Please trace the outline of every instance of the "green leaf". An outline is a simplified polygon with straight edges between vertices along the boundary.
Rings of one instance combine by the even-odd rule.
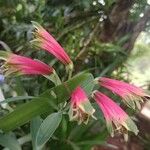
[[[21,150],[21,145],[20,147],[19,143],[15,137],[10,134],[4,134],[0,133],[0,145],[3,145],[1,146],[6,147],[10,149],[11,150]]]
[[[24,100],[31,99],[35,98],[32,96],[18,96],[16,97],[8,98],[3,101],[0,102],[0,104],[5,103],[7,103],[17,101]]]
[[[39,116],[34,118],[31,120],[30,127],[30,129],[32,140],[33,149],[36,150],[36,138],[38,130],[39,129],[41,124],[42,124],[42,120]]]
[[[85,73],[84,74],[80,74],[75,76],[71,79],[69,81],[65,82],[60,85],[50,89],[46,91],[37,98],[35,98],[32,100],[26,103],[19,106],[12,112],[6,115],[2,118],[0,120],[0,129],[6,132],[7,132],[16,128],[24,124],[29,121],[36,116],[46,113],[51,113],[55,110],[53,109],[57,109],[57,104],[61,103],[69,99],[71,92],[79,85],[83,86],[83,87],[87,93],[91,93],[92,90],[94,86],[93,79],[94,79],[91,73]],[[89,84],[91,86],[86,86]]]
[[[48,102],[49,100],[43,98],[43,99],[38,98],[36,99],[35,99],[31,101],[26,103],[19,106],[12,112],[8,114],[2,118],[0,120],[0,129],[4,131],[5,132],[7,132],[14,129],[19,126],[24,124],[28,121],[32,119],[34,117],[47,111],[52,111],[52,108],[49,102]]]
[[[132,131],[135,135],[137,135],[139,131],[136,125],[132,119],[128,118],[126,121],[126,123],[128,130]]]
[[[39,149],[40,146],[40,148],[44,146],[44,145],[51,137],[55,131],[58,127],[62,119],[62,112],[57,112],[59,113],[53,113],[48,116],[42,123],[39,129],[38,130],[36,138],[36,145]]]
[[[71,93],[76,87],[80,85],[81,86],[83,87],[87,94],[91,93],[92,89],[93,91],[94,83],[94,78],[92,74],[88,73],[83,73],[85,74],[81,74],[77,75],[68,81],[64,83],[62,83],[62,84],[51,89],[51,91],[53,91],[57,97],[57,102],[60,103],[64,102],[65,101],[69,98]],[[44,94],[40,96],[45,96],[45,94]]]

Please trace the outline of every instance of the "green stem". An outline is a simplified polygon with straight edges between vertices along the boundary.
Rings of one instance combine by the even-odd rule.
[[[66,66],[66,70],[68,74],[68,80],[71,79],[73,71],[73,66],[74,68],[72,61],[70,64]]]
[[[73,70],[69,70],[68,75],[68,80],[71,79]]]

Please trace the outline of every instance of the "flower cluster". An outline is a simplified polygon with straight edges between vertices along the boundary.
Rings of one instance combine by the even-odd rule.
[[[125,134],[127,130],[134,132],[137,136],[138,131],[137,127],[127,114],[122,110],[120,106],[119,106],[112,100],[108,97],[102,93],[98,91],[97,91],[93,93],[93,96],[97,103],[101,109],[104,115],[106,122],[108,130],[111,134],[113,137],[115,131],[125,132]]]
[[[15,74],[16,75],[24,75],[22,74],[29,75],[49,75],[53,73],[54,73],[54,69],[50,66],[49,66],[42,62],[38,60],[34,60],[30,58],[22,56],[7,52],[3,51],[1,52],[0,53],[0,59],[2,59],[6,61],[3,66],[3,70],[5,73],[5,75]],[[34,22],[33,21],[34,28],[35,26],[35,31],[34,35],[36,36],[36,39],[33,40],[32,43],[36,43],[36,45],[52,54],[53,55],[64,64],[70,68],[71,70],[73,67],[73,65],[71,60],[67,54],[64,50],[54,38],[41,26],[38,23]]]
[[[138,134],[138,130],[134,122],[120,106],[107,96],[99,91],[93,91],[92,96],[95,100],[96,102],[99,106],[102,111],[106,121],[106,123],[108,130],[113,137],[115,133],[116,132],[121,132],[127,134],[127,131],[131,131],[137,135]],[[106,88],[110,90],[114,93],[120,96],[127,105],[128,106],[134,109],[140,109],[141,107],[141,102],[143,102],[143,99],[147,96],[142,89],[130,84],[120,81],[103,77],[100,78],[94,80],[98,81],[98,84],[101,86]],[[70,109],[72,114],[70,118],[70,120],[75,120],[81,122],[87,123],[89,116],[93,116],[93,115],[95,111],[91,104],[90,103],[82,88],[77,87],[71,96],[71,105]],[[88,109],[85,109],[85,103],[86,104],[86,108]],[[84,92],[84,97],[83,95]]]
[[[131,131],[138,135],[138,130],[135,124],[132,120],[122,108],[111,99],[107,96],[99,91],[95,91],[92,93],[92,97],[98,105],[102,111],[108,128],[108,129],[113,137],[116,131],[123,132],[127,133],[127,131]],[[23,75],[23,74],[28,75],[40,75],[47,76],[55,73],[54,69],[46,64],[38,60],[34,60],[30,58],[2,51],[4,52],[0,52],[0,59],[6,60],[3,66],[6,75],[12,74]],[[97,83],[101,86],[111,91],[121,97],[126,105],[134,109],[138,108],[139,109],[141,108],[141,104],[146,96],[147,96],[142,89],[138,88],[133,85],[120,81],[103,77],[99,77],[101,78],[95,79]],[[31,42],[40,48],[48,52],[54,56],[61,62],[66,66],[71,69],[73,69],[73,64],[71,60],[65,51],[55,39],[41,26],[37,22],[33,22],[35,29],[35,33],[34,31],[35,39]],[[69,113],[69,117],[71,121],[78,121],[79,124],[83,123],[87,124],[90,117],[95,118],[93,114],[94,114],[95,110],[90,102],[86,93],[82,87],[78,86],[72,93],[70,96],[71,97]]]
[[[143,98],[147,96],[146,95],[142,89],[130,84],[120,81],[112,79],[110,79],[105,77],[101,77],[103,78],[99,78],[98,81],[100,85],[108,89],[114,93],[118,95],[122,98],[124,103],[128,105],[130,107],[134,109],[136,109],[136,106],[139,110],[141,107],[140,102],[143,102]]]

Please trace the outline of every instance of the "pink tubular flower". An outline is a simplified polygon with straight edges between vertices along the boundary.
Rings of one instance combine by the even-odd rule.
[[[108,130],[111,134],[111,136],[114,136],[115,131],[117,130],[119,130],[121,132],[127,131],[128,130],[133,132],[137,135],[138,134],[138,130],[135,124],[125,112],[113,101],[108,97],[100,92],[97,91],[93,93],[93,96],[97,103],[101,109],[104,115],[106,122]],[[114,129],[115,127],[115,130]]]
[[[33,59],[22,56],[10,53],[7,53],[6,56],[5,61],[6,61],[4,65],[6,73],[6,75],[11,74],[15,74],[13,73],[21,75],[23,74],[28,75],[49,75],[53,73],[53,68],[40,61],[36,60],[31,60]]]
[[[78,87],[72,92],[71,97],[71,104],[69,112],[69,117],[71,121],[78,121],[78,122],[80,125],[83,121],[86,125],[87,124],[90,116],[92,116],[94,118],[93,114],[95,111],[95,110],[92,106],[88,99],[84,90],[79,86],[80,87]]]
[[[36,44],[35,45],[47,51],[53,55],[64,64],[66,65],[70,65],[68,66],[72,67],[72,62],[68,55],[67,54],[64,50],[56,40],[41,26],[37,23],[36,22],[32,22],[35,28],[36,29],[34,34],[35,34],[36,39],[32,41]]]
[[[120,81],[116,80],[103,77],[102,77],[98,79],[99,82],[101,86],[102,86],[110,90],[114,93],[118,95],[123,98],[123,100],[127,105],[128,106],[134,109],[137,107],[139,110],[141,107],[140,102],[143,102],[143,98],[147,96],[142,89],[130,84]]]

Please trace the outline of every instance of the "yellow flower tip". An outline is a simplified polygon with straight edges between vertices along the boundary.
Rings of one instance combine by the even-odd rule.
[[[34,29],[40,30],[38,29],[43,29],[43,27],[38,23],[34,21],[31,21],[31,22],[33,26],[34,27],[36,28]]]

